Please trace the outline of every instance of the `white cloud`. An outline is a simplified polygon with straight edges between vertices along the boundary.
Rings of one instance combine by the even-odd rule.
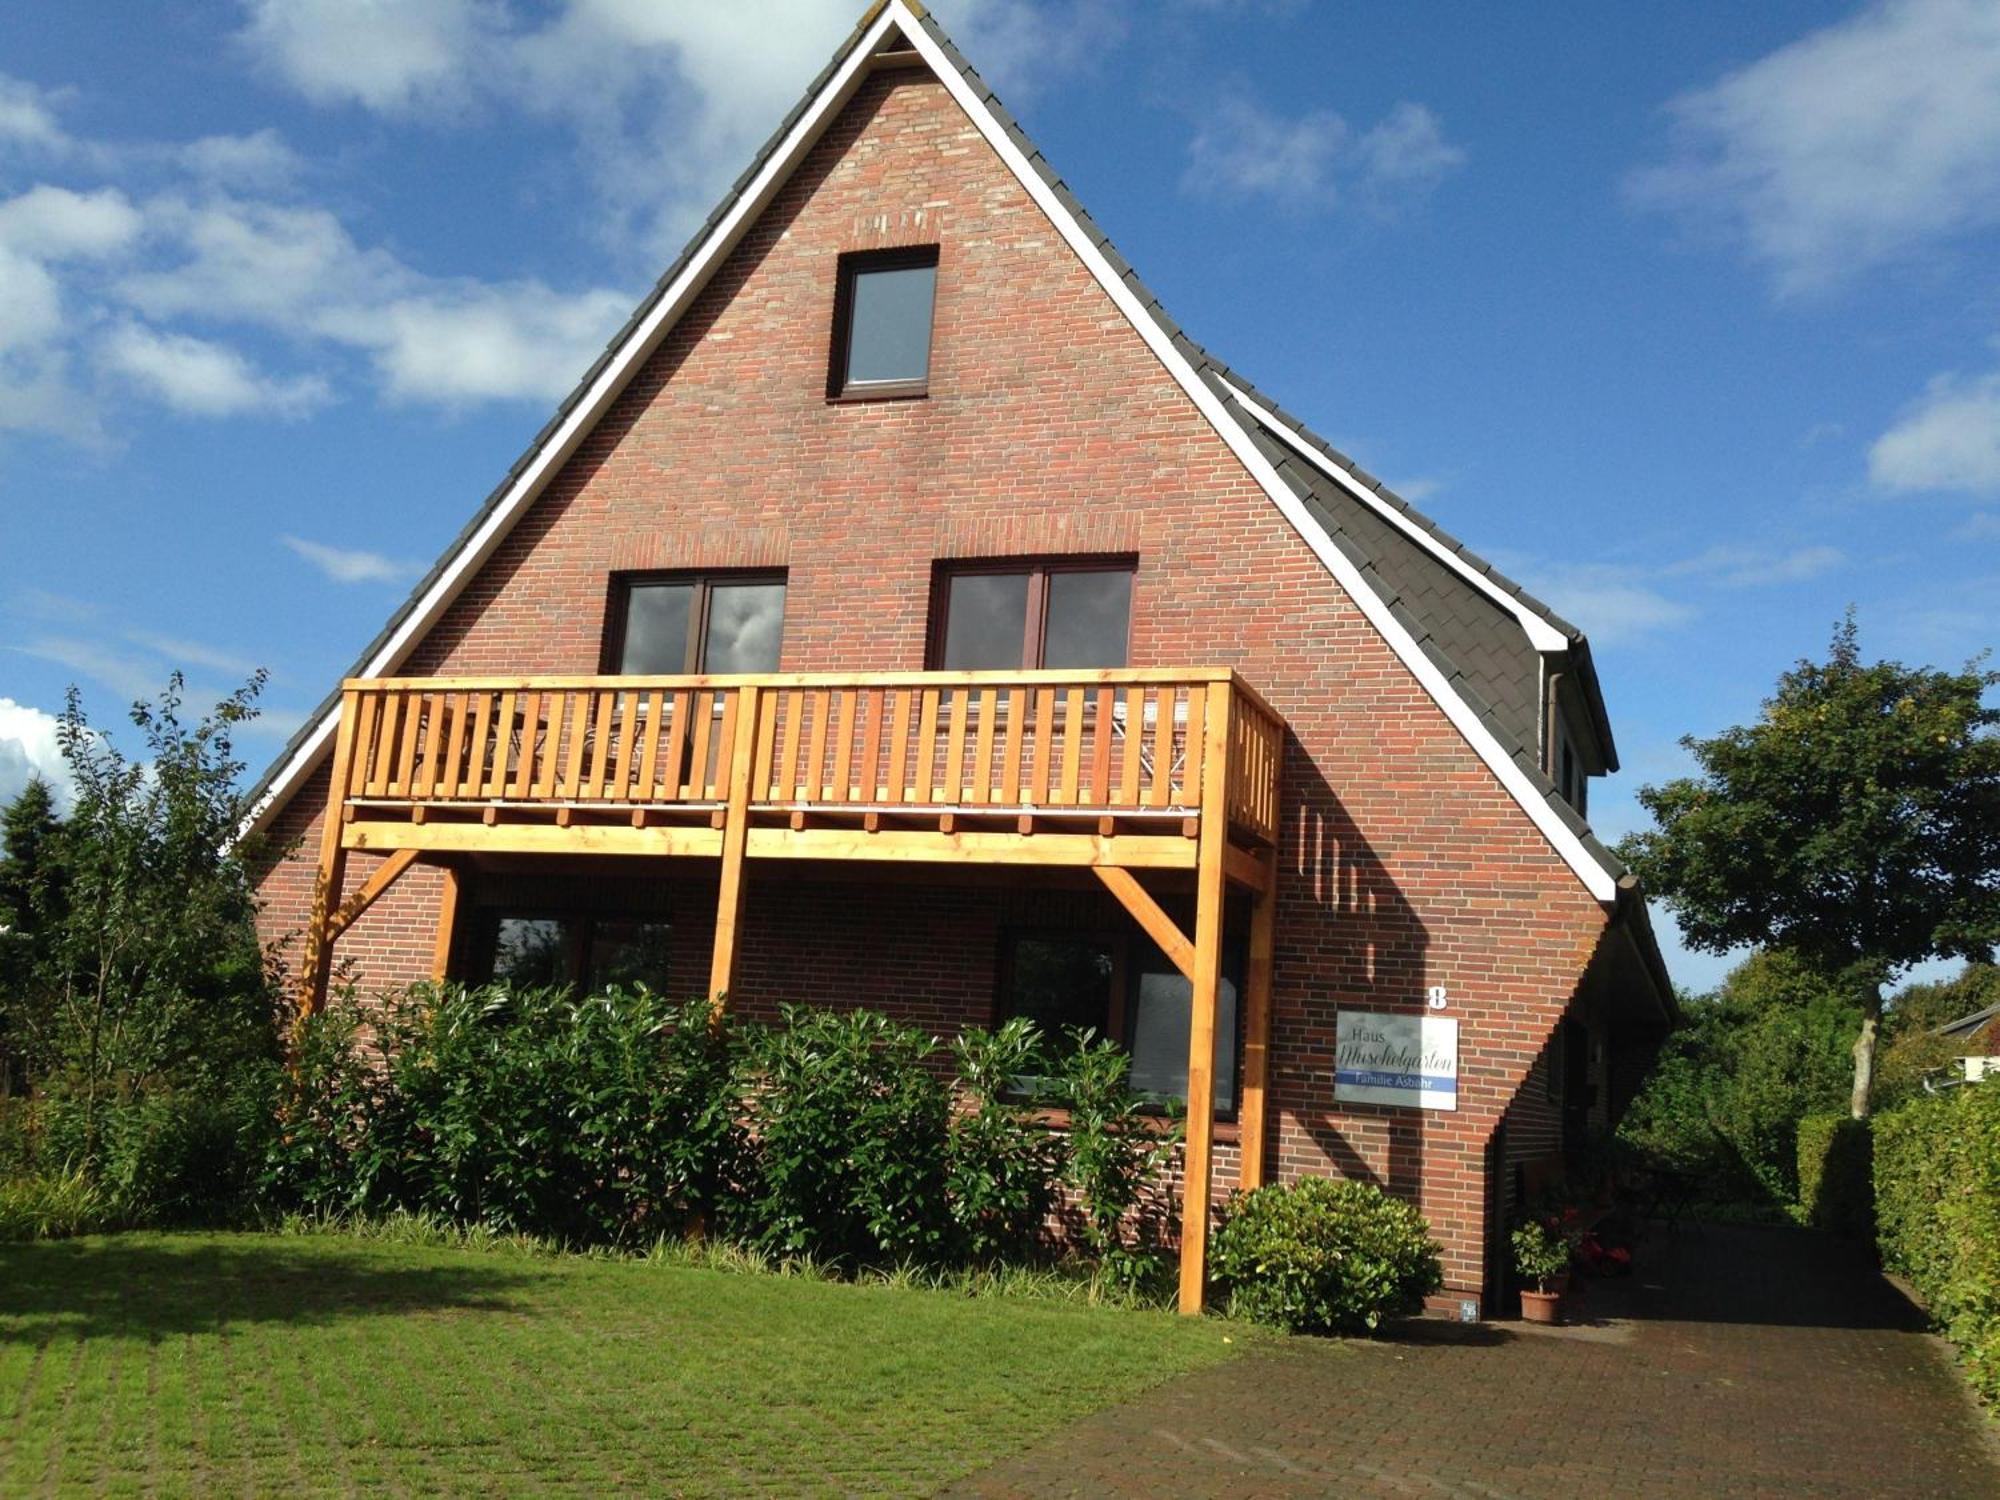
[[[268,127],[246,135],[218,134],[166,149],[173,162],[198,179],[214,184],[251,189],[271,189],[289,184],[305,170],[305,163],[274,129]]]
[[[1352,196],[1371,211],[1386,212],[1425,194],[1466,159],[1462,150],[1446,141],[1436,116],[1419,104],[1400,102],[1383,120],[1357,138],[1345,118],[1330,110],[1315,109],[1287,118],[1242,94],[1224,96],[1192,137],[1182,187],[1195,195],[1229,199],[1262,196],[1293,210],[1328,210]]]
[[[0,805],[11,802],[37,775],[53,787],[60,805],[69,801],[74,786],[58,744],[57,717],[6,697],[0,697]]]
[[[354,103],[379,111],[402,112],[462,96],[478,50],[488,42],[498,18],[494,8],[464,0],[248,0],[249,21],[240,40],[254,55],[310,100],[321,104]]]
[[[326,402],[331,394],[325,380],[310,376],[280,381],[264,375],[234,349],[188,335],[161,332],[128,321],[115,328],[100,347],[99,356],[104,366],[139,386],[172,410],[188,415],[218,417],[260,412],[296,417]]]
[[[2000,513],[1982,512],[1970,516],[1952,533],[1955,539],[1970,541],[2000,541]]]
[[[1892,491],[1956,491],[1979,495],[2000,494],[2000,371],[1969,381],[1954,375],[1938,376],[1898,422],[1874,442],[1869,455],[1870,477],[1877,485]]]
[[[44,183],[0,204],[0,243],[18,253],[45,261],[103,257],[129,246],[142,230],[141,216],[122,192],[112,187],[87,194]]]
[[[420,564],[393,559],[370,551],[346,549],[287,535],[280,538],[281,543],[317,568],[330,580],[342,584],[369,583],[395,583],[407,581],[420,571]]]
[[[1716,546],[1698,555],[1669,565],[1660,571],[1667,577],[1693,577],[1720,587],[1739,589],[1806,581],[1843,567],[1847,559],[1840,549],[1826,545],[1809,545],[1781,551],[1740,546]]]
[[[1675,139],[1668,162],[1635,174],[1629,185],[1636,199],[1721,228],[1773,271],[1781,292],[1814,290],[1867,267],[1902,259],[1947,237],[2000,220],[2000,7],[1987,0],[1879,0],[1855,16],[1819,30],[1670,103]]]
[[[60,147],[66,140],[46,92],[29,82],[0,74],[0,142],[50,148]]]
[[[68,668],[113,689],[121,698],[131,701],[153,698],[165,683],[169,671],[148,657],[142,657],[95,639],[69,635],[41,634],[12,649]]]
[[[1690,606],[1666,596],[1651,585],[1646,570],[1626,565],[1602,563],[1544,563],[1531,567],[1534,591],[1549,601],[1559,613],[1572,619],[1598,644],[1629,641],[1689,622],[1696,614]]]
[[[203,668],[233,678],[249,678],[258,665],[247,657],[185,638],[144,630],[133,630],[126,633],[126,639],[162,657],[175,669]]]

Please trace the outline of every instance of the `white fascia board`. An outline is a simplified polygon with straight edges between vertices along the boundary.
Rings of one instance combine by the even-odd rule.
[[[1616,880],[1568,826],[1353,565],[1314,520],[1155,319],[1151,317],[1053,191],[1036,172],[997,118],[986,108],[945,53],[898,0],[892,0],[885,14],[891,15],[988,142],[1163,365],[1313,551],[1553,847],[1600,903],[1616,901]]]
[[[390,675],[441,616],[584,439],[608,407],[704,287],[719,261],[729,253],[787,180],[801,158],[871,70],[871,58],[901,7],[892,3],[882,11],[741,196],[640,325],[633,330],[559,428],[541,447],[476,533],[466,541],[396,631],[355,675],[369,677]],[[244,823],[244,833],[260,831],[326,752],[338,719],[337,706],[328,710],[280,771]]]
[[[1234,399],[1262,423],[1289,449],[1332,479],[1518,620],[1534,649],[1544,653],[1567,651],[1574,642],[1526,605],[1401,512],[1324,454],[1293,435],[1289,423],[1230,381],[1222,380]]]

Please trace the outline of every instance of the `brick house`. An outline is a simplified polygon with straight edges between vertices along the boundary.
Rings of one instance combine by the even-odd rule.
[[[319,1003],[334,966],[365,990],[439,976],[644,981],[765,1015],[785,1000],[871,1005],[942,1032],[1019,1012],[1120,1037],[1143,1086],[1187,1099],[1182,1304],[1200,1307],[1208,1204],[1233,1187],[1318,1173],[1366,1179],[1417,1201],[1444,1247],[1449,1306],[1493,1306],[1505,1280],[1496,1249],[1520,1172],[1614,1118],[1673,1017],[1673,999],[1636,887],[1584,821],[1588,781],[1617,765],[1586,638],[1432,525],[1181,333],[921,6],[888,0],[871,10],[671,270],[257,789],[257,822],[285,849],[261,883],[267,939],[293,941],[305,1004]]]

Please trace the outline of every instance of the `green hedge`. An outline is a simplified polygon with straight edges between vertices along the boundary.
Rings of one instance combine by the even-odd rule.
[[[1797,1134],[1797,1162],[1800,1210],[1812,1227],[1859,1238],[1869,1237],[1873,1230],[1872,1139],[1868,1122],[1845,1115],[1809,1115],[1799,1122]]]
[[[1361,1333],[1376,1330],[1384,1319],[1421,1312],[1425,1296],[1442,1287],[1439,1247],[1431,1240],[1427,1223],[1415,1208],[1370,1184],[1305,1177],[1289,1185],[1269,1185],[1230,1199],[1212,1239],[1211,1267],[1233,1314],[1296,1332]]]
[[[1874,1119],[1874,1187],[1878,1240],[1886,1266],[1908,1278],[1937,1322],[1962,1350],[1973,1385],[1990,1401],[2000,1402],[2000,1084],[1990,1082],[1960,1087]]]

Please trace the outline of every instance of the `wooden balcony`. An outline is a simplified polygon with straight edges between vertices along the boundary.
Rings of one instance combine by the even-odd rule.
[[[720,876],[709,997],[722,1006],[734,977],[747,865],[770,859],[1087,867],[1192,984],[1181,1303],[1201,1306],[1210,1167],[1214,1040],[1226,884],[1251,891],[1240,1114],[1244,1187],[1261,1181],[1279,796],[1285,725],[1260,696],[1227,667],[1069,672],[813,674],[747,676],[350,679],[345,683],[299,997],[304,1014],[324,1004],[336,938],[416,861],[445,866],[437,952],[448,953],[457,910],[458,862],[480,854],[680,857],[717,860]],[[1140,877],[1162,869],[1194,872],[1195,926],[1185,934]],[[357,890],[344,890],[350,850],[384,855]]]
[[[343,847],[362,850],[721,856],[734,777],[743,776],[748,857],[1194,868],[1205,807],[1222,808],[1233,875],[1257,883],[1255,852],[1275,840],[1282,724],[1262,701],[1228,669],[835,676],[349,680],[343,688],[343,772],[337,777]],[[1223,762],[1219,793],[1204,772],[1211,755]]]

